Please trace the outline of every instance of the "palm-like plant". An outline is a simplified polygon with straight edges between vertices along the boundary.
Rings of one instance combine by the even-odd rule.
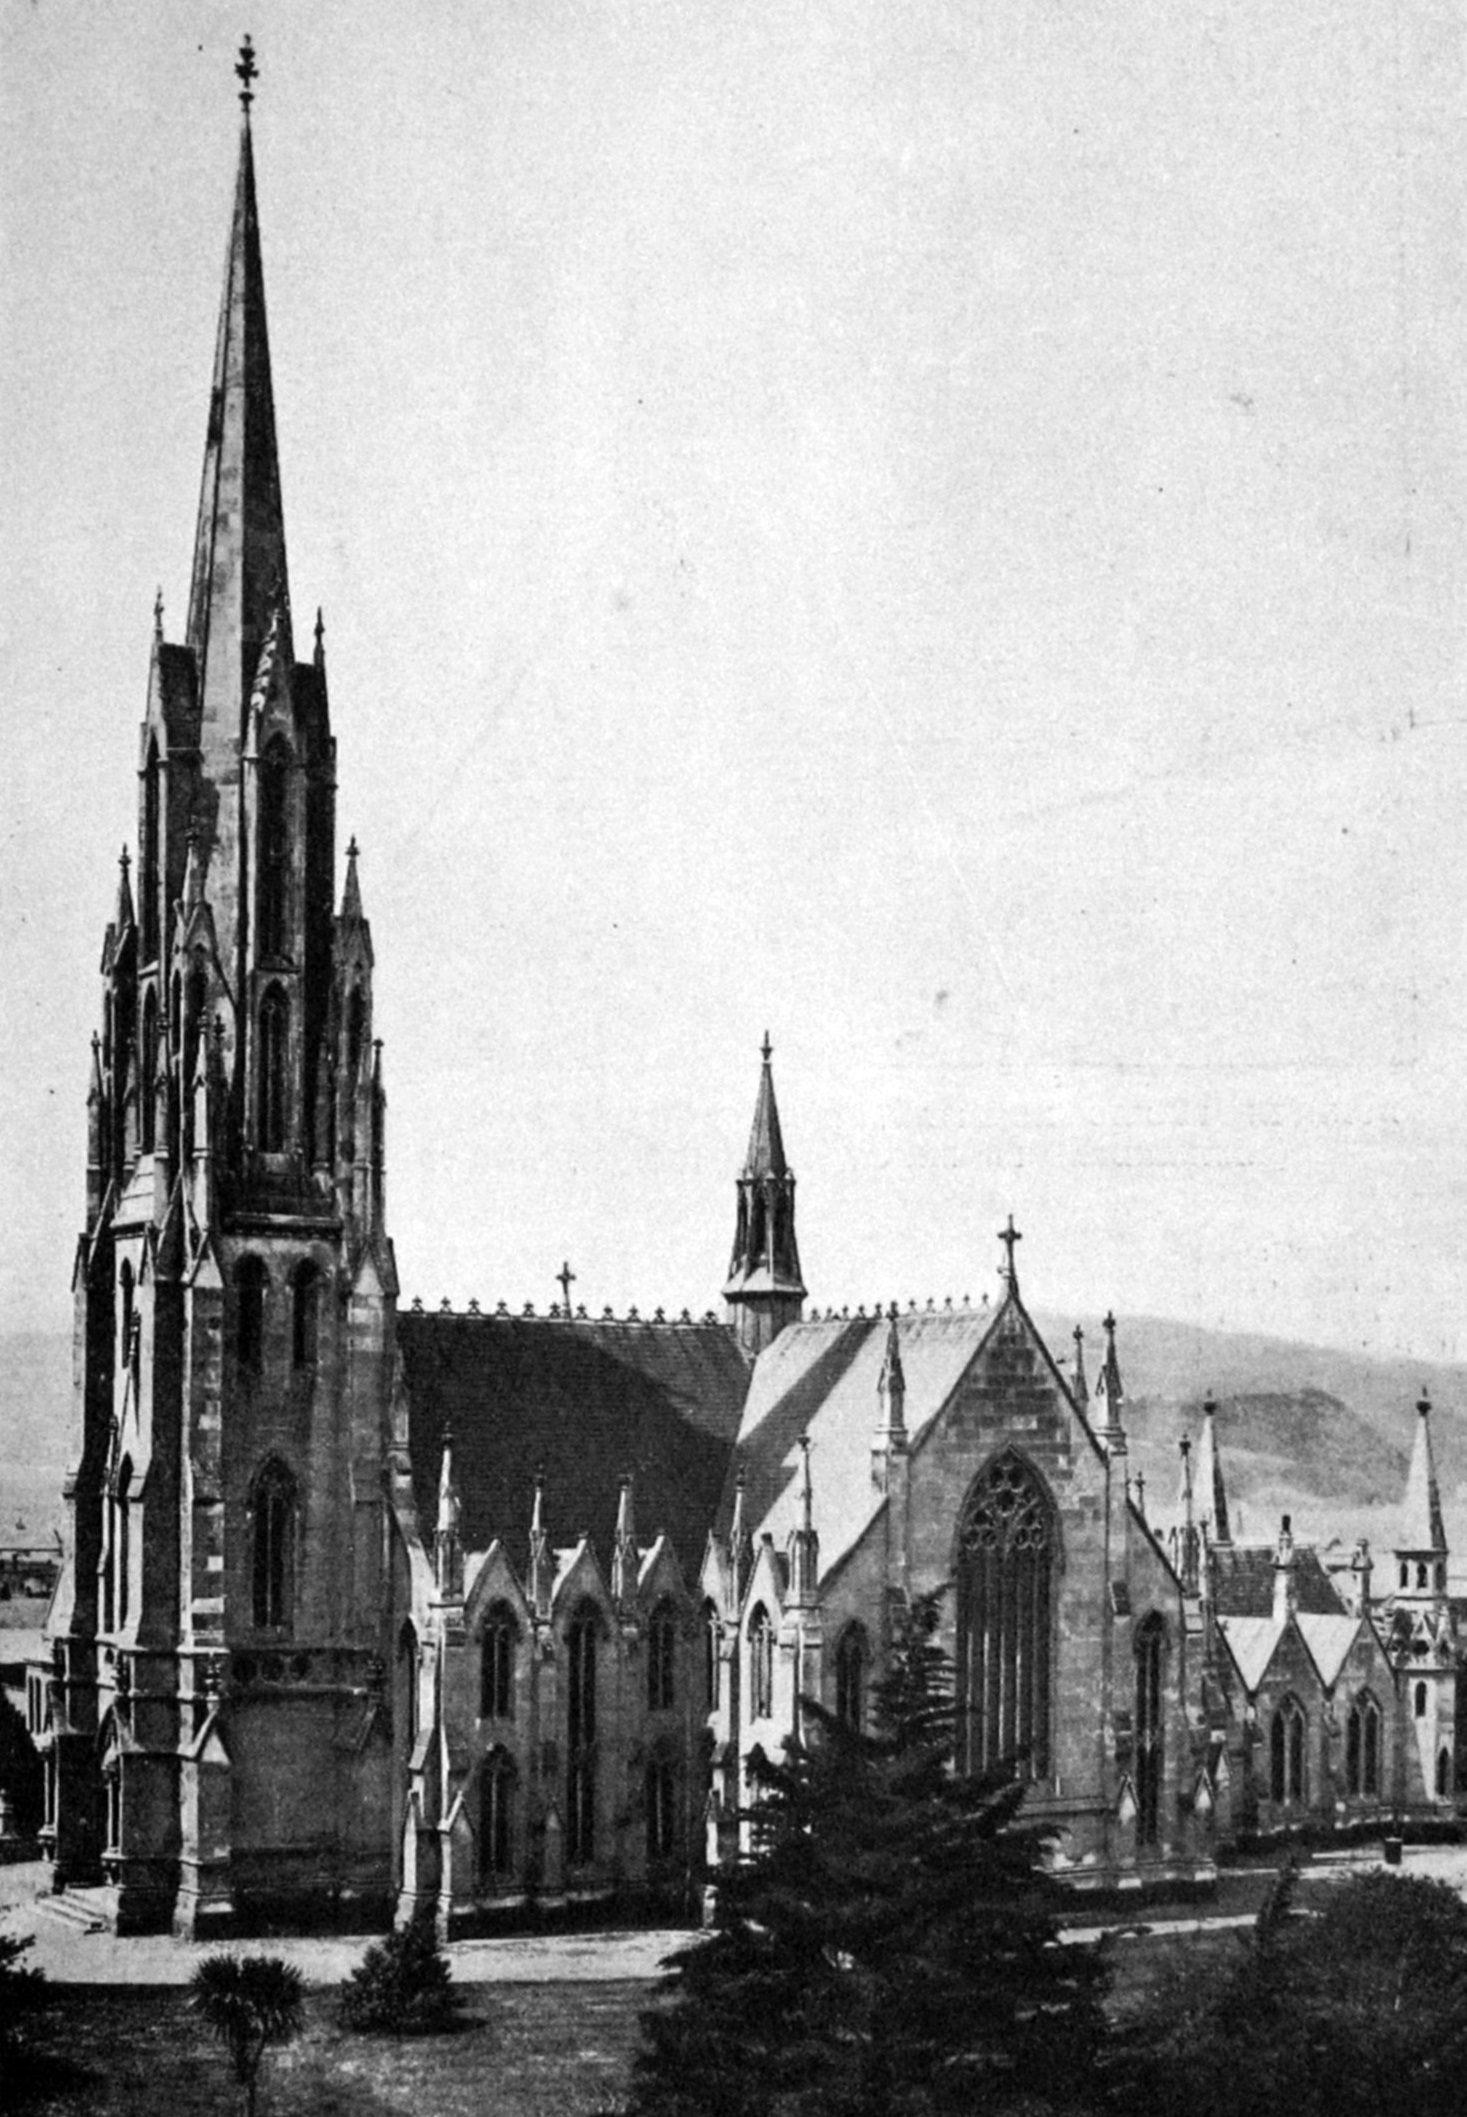
[[[302,2028],[304,1985],[300,1970],[276,1957],[240,1957],[218,1953],[199,1962],[191,1982],[190,2004],[229,2051],[236,2080],[241,2084],[247,2117],[254,2117],[259,2069],[267,2046],[288,2043]]]

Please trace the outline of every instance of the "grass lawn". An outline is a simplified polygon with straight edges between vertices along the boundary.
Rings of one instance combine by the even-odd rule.
[[[400,2040],[346,2033],[335,2025],[335,1992],[317,1989],[307,1996],[307,2028],[296,2044],[268,2053],[261,2074],[260,2117],[356,2117],[356,2113],[408,2113],[419,2117],[585,2117],[617,2109],[637,2038],[637,2014],[652,1989],[637,1982],[551,1985],[465,1985],[464,2026],[450,2035]],[[51,2043],[86,2075],[23,2106],[40,2117],[73,2117],[130,2112],[165,2113],[165,2117],[215,2117],[241,2107],[226,2055],[188,2011],[185,1990],[110,1986],[58,1988]],[[10,2107],[0,2081],[0,2107]]]

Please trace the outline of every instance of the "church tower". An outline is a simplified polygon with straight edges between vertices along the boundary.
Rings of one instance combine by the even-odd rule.
[[[1390,1651],[1402,1678],[1405,1702],[1407,1798],[1417,1789],[1428,1802],[1447,1802],[1456,1795],[1458,1642],[1448,1591],[1448,1549],[1430,1427],[1431,1403],[1424,1389],[1418,1403],[1413,1447],[1397,1542],[1393,1548],[1395,1578],[1388,1598]]]
[[[339,913],[334,910],[336,766],[320,615],[309,660],[298,660],[287,566],[251,133],[255,62],[247,38],[238,65],[242,113],[185,636],[169,642],[158,601],[139,749],[136,885],[127,853],[102,956],[102,1035],[94,1040],[88,1108],[87,1210],[75,1271],[75,1401],[66,1565],[52,1616],[48,1828],[57,1884],[113,1883],[118,1929],[223,1930],[238,1918],[388,1898],[391,1831],[385,1703],[385,1459],[396,1281],[384,1216],[384,1095],[372,1021],[372,949],[352,844]]]
[[[801,1318],[806,1291],[801,1276],[795,1228],[795,1178],[786,1161],[772,1076],[772,1050],[767,1033],[761,1051],[762,1067],[753,1124],[743,1171],[738,1179],[736,1231],[725,1294],[729,1322],[741,1346],[753,1358],[787,1325]]]

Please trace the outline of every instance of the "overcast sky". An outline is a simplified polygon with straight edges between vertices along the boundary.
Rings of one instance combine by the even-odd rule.
[[[296,625],[324,604],[343,843],[359,835],[389,1097],[388,1196],[405,1297],[550,1302],[566,1255],[588,1304],[701,1309],[717,1298],[767,1025],[812,1296],[821,1306],[991,1287],[1003,1217],[1018,1218],[1025,1289],[1042,1306],[1148,1311],[1365,1347],[1465,1357],[1467,971],[1463,927],[1462,46],[1450,0],[1103,0],[449,0],[428,10],[341,0],[62,5],[0,0],[3,206],[3,1118],[0,1328],[62,1325],[83,1191],[86,1060],[119,845],[135,836],[136,763],[155,587],[181,633],[237,132],[233,51],[248,26],[261,62],[255,143]]]

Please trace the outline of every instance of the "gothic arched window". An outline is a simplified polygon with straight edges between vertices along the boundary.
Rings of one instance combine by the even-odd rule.
[[[677,1789],[675,1768],[668,1758],[658,1755],[648,1765],[645,1778],[645,1797],[648,1859],[655,1861],[668,1857],[675,1849],[677,1830]]]
[[[1452,1760],[1450,1751],[1446,1746],[1442,1746],[1438,1753],[1436,1764],[1436,1793],[1438,1798],[1446,1799],[1452,1791]]]
[[[993,1461],[974,1484],[961,1519],[958,1560],[958,1662],[960,1767],[975,1775],[999,1763],[1014,1759],[1030,1776],[1043,1777],[1049,1772],[1051,1609],[1055,1538],[1053,1510],[1035,1473],[1017,1454],[1008,1450]]]
[[[503,1884],[512,1872],[514,1763],[504,1751],[495,1750],[486,1757],[481,1768],[479,1787],[479,1859],[481,1884],[490,1888]]]
[[[258,1142],[263,1152],[283,1152],[286,1146],[288,1099],[289,1000],[281,987],[273,984],[264,996],[259,1009]]]
[[[259,954],[266,956],[280,955],[286,951],[288,916],[290,750],[283,737],[276,736],[268,743],[259,771]]]
[[[676,1614],[671,1603],[662,1602],[654,1610],[649,1624],[647,1642],[647,1704],[650,1711],[666,1710],[673,1705],[675,1690],[675,1666],[677,1631]]]
[[[1274,1714],[1270,1732],[1270,1789],[1273,1802],[1283,1804],[1302,1804],[1305,1798],[1305,1737],[1306,1721],[1302,1706],[1296,1698],[1289,1696],[1282,1700]]]
[[[706,1709],[711,1712],[719,1708],[721,1691],[721,1659],[722,1629],[717,1610],[712,1600],[707,1599],[703,1607],[704,1664]]]
[[[1165,1626],[1159,1613],[1151,1613],[1138,1628],[1135,1643],[1135,1787],[1137,1806],[1137,1843],[1151,1847],[1158,1841],[1164,1760],[1162,1690]]]
[[[131,1459],[125,1458],[117,1475],[115,1494],[113,1557],[116,1585],[115,1595],[116,1625],[119,1631],[127,1624],[130,1606],[131,1541],[130,1524],[131,1492],[133,1476]]]
[[[1348,1793],[1355,1796],[1378,1797],[1380,1792],[1381,1718],[1379,1706],[1371,1693],[1362,1692],[1351,1707],[1346,1724],[1346,1777]]]
[[[288,1629],[292,1615],[294,1582],[295,1488],[291,1474],[279,1460],[272,1457],[256,1475],[251,1498],[253,1598],[254,1623],[258,1627],[276,1630]]]
[[[1427,1717],[1428,1709],[1428,1685],[1423,1681],[1417,1681],[1414,1690],[1414,1717],[1421,1719]]]
[[[298,1369],[317,1364],[318,1350],[320,1275],[314,1263],[306,1259],[298,1266],[292,1280],[292,1364]]]
[[[582,1866],[594,1859],[595,1843],[597,1701],[596,1694],[597,1649],[600,1620],[594,1607],[583,1603],[570,1627],[567,1639],[568,1679],[568,1754],[566,1854],[569,1863]]]
[[[753,1719],[769,1718],[773,1708],[773,1627],[767,1610],[762,1603],[755,1608],[750,1620],[748,1634],[750,1714]]]
[[[255,1255],[246,1255],[240,1262],[236,1275],[238,1306],[237,1346],[239,1364],[244,1369],[257,1371],[262,1363],[263,1351],[265,1298],[268,1275],[263,1261]]]
[[[143,775],[141,853],[139,879],[139,907],[141,934],[141,962],[153,961],[158,954],[158,920],[160,811],[159,789],[160,767],[156,741],[150,739]]]
[[[481,1643],[480,1717],[502,1720],[512,1720],[514,1709],[514,1672],[517,1629],[513,1613],[506,1603],[496,1602],[490,1606],[486,1616]]]
[[[156,1108],[159,1041],[158,1006],[155,990],[150,986],[145,995],[142,1020],[142,1046],[139,1112],[140,1147],[142,1152],[153,1152],[156,1145]]]
[[[846,1627],[837,1644],[835,1660],[835,1709],[837,1721],[849,1729],[858,1733],[864,1729],[866,1706],[866,1683],[869,1654],[867,1635],[859,1623],[853,1622]]]

